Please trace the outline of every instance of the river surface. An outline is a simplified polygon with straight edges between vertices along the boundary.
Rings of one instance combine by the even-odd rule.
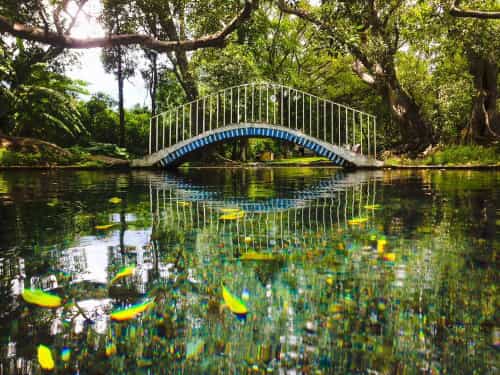
[[[498,374],[500,337],[498,278],[500,239],[500,173],[468,171],[382,171],[349,173],[327,168],[181,170],[175,173],[145,172],[119,173],[80,171],[0,172],[0,374],[39,374],[43,367],[60,374],[265,374]]]

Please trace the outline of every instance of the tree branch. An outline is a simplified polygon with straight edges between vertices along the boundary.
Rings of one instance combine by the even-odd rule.
[[[460,6],[460,0],[455,0],[450,10],[450,14],[456,17],[470,18],[487,19],[500,19],[500,12],[492,11],[486,11],[474,10],[462,9]]]
[[[226,41],[226,38],[242,24],[250,18],[253,12],[258,6],[259,0],[245,0],[245,6],[229,23],[226,27],[216,33],[207,35],[196,39],[188,40],[179,40],[171,41],[159,40],[146,34],[120,34],[97,38],[75,38],[65,34],[61,31],[55,32],[17,22],[10,19],[4,16],[0,15],[0,33],[7,33],[13,36],[58,47],[74,49],[84,49],[100,47],[108,48],[122,45],[124,46],[137,44],[150,49],[160,52],[171,51],[176,49],[191,50],[210,47],[222,47]],[[61,30],[61,25],[56,22],[56,27]]]
[[[320,28],[324,30],[328,30],[324,23],[314,15],[304,9],[296,7],[290,7],[286,5],[285,0],[278,0],[278,5],[279,9],[285,13],[294,15],[298,17],[306,20],[314,24]],[[367,69],[371,69],[373,65],[359,47],[353,43],[350,43],[342,39],[342,43],[349,49],[350,53],[364,65]]]
[[[369,85],[372,86],[376,83],[376,80],[374,76],[368,72],[362,62],[358,60],[356,60],[352,65],[351,67],[354,72],[358,75],[360,79]]]
[[[294,15],[298,17],[306,20],[320,27],[324,26],[322,22],[317,17],[306,10],[298,7],[291,7],[287,6],[284,0],[278,0],[278,5],[279,9],[285,13]]]

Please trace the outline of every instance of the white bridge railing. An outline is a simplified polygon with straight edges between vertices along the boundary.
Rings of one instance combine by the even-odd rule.
[[[228,88],[190,102],[156,115],[150,119],[149,140],[149,154],[156,152],[203,133],[224,127],[240,124],[263,124],[281,126],[299,131],[305,134],[323,141],[349,149],[353,149],[360,154],[376,158],[377,141],[376,134],[376,117],[365,112],[289,87],[273,83],[251,83]]]

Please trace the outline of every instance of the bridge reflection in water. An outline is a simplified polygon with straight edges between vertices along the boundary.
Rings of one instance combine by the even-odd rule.
[[[368,181],[362,173],[348,175],[338,172],[334,177],[304,191],[297,191],[292,198],[281,198],[252,201],[246,200],[218,200],[213,193],[199,190],[196,186],[183,183],[169,178],[163,183],[150,183],[150,207],[153,217],[153,231],[173,226],[180,230],[209,230],[222,237],[227,235],[234,239],[233,243],[246,248],[265,248],[269,246],[279,246],[284,248],[285,244],[296,243],[298,238],[311,240],[329,232],[334,228],[346,228],[350,219],[375,216],[375,210],[365,208],[376,205],[376,180]],[[234,220],[220,220],[226,210],[241,210],[245,214]]]

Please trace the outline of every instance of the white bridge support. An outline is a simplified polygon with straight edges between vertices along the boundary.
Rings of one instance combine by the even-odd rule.
[[[176,165],[188,154],[211,143],[220,142],[239,137],[271,137],[296,143],[327,157],[335,163],[342,166],[377,167],[383,164],[376,160],[377,150],[377,125],[375,116],[289,87],[272,83],[252,83],[228,88],[164,112],[151,118],[150,123],[148,155],[144,158],[132,161],[132,166],[139,167]]]

